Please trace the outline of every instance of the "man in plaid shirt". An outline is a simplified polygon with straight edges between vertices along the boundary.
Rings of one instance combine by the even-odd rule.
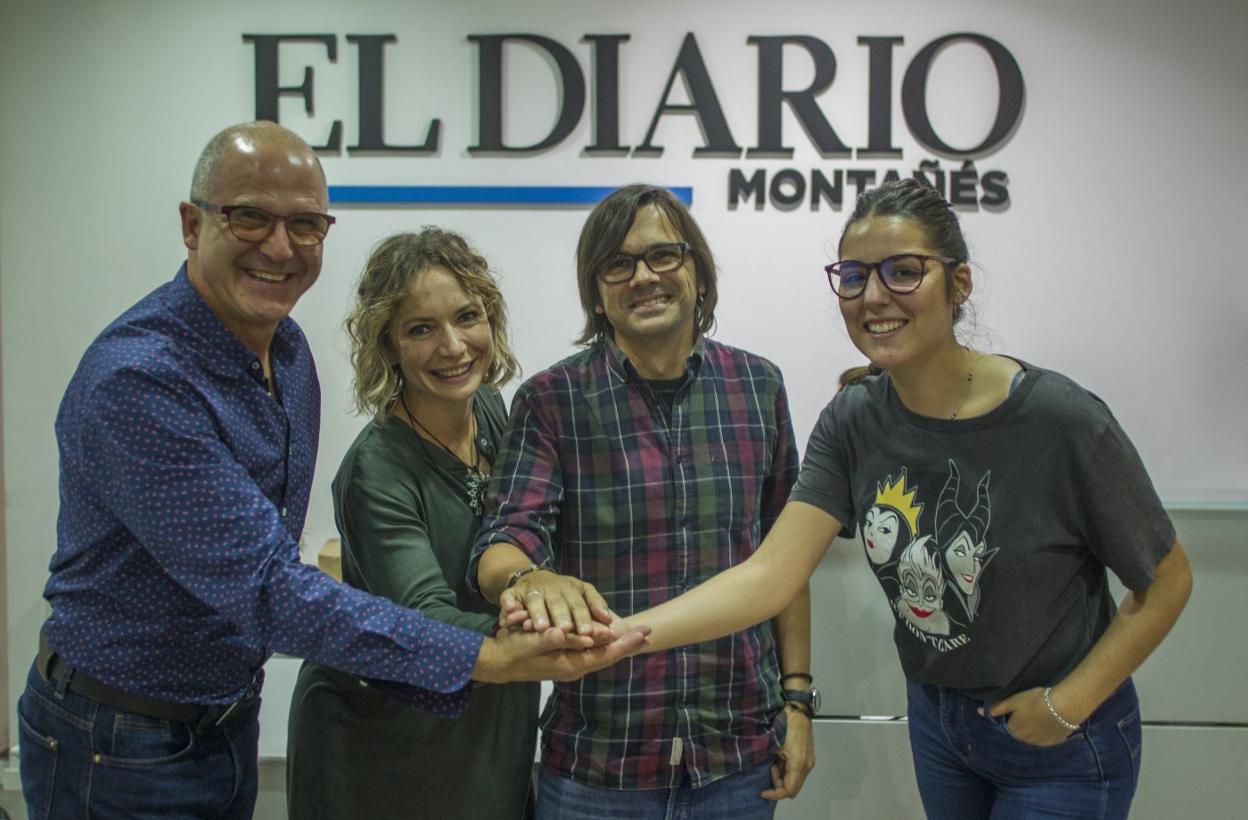
[[[493,501],[473,551],[469,574],[484,596],[536,628],[593,633],[598,622],[660,604],[750,556],[777,517],[797,476],[798,458],[781,372],[769,361],[707,339],[717,298],[715,263],[704,236],[684,205],[664,188],[636,185],[616,190],[592,211],[579,237],[577,264],[586,349],[528,380],[515,395],[507,437],[494,466]],[[692,811],[692,817],[772,817],[776,799],[795,796],[814,763],[809,700],[809,593],[772,621],[719,640],[633,658],[572,683],[558,684],[542,718],[543,741],[538,818],[666,817],[669,811]]]

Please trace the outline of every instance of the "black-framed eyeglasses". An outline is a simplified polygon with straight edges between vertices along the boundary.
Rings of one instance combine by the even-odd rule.
[[[312,246],[322,243],[331,225],[336,222],[336,217],[318,212],[302,212],[286,215],[276,214],[259,207],[248,205],[218,205],[192,199],[192,204],[204,210],[219,213],[225,217],[231,233],[238,239],[248,242],[261,242],[270,235],[278,221],[283,221],[288,236],[293,245]]]
[[[631,280],[636,272],[636,265],[643,260],[648,268],[655,274],[669,273],[681,267],[687,254],[693,247],[684,241],[654,245],[639,254],[618,253],[607,261],[598,271],[598,276],[604,283],[611,284],[625,283]]]
[[[824,266],[829,284],[841,299],[850,300],[860,297],[865,291],[872,270],[878,271],[880,282],[890,291],[897,294],[906,294],[915,291],[920,285],[926,272],[928,261],[937,261],[949,266],[959,260],[948,257],[916,254],[899,254],[887,257],[876,263],[867,263],[855,260],[844,260]]]

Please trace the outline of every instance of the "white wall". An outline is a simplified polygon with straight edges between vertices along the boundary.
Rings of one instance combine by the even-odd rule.
[[[305,65],[314,67],[316,110],[309,118],[294,98],[282,102],[281,120],[315,143],[341,118],[347,145],[355,140],[356,52],[346,34],[397,34],[386,52],[386,134],[393,142],[418,142],[432,116],[443,120],[442,148],[435,157],[325,156],[330,184],[620,184],[640,180],[695,187],[694,210],[722,263],[718,338],[768,355],[786,372],[800,442],[804,441],[840,370],[856,362],[820,268],[833,257],[845,210],[726,207],[729,169],[913,168],[933,155],[910,138],[895,99],[905,65],[926,42],[956,31],[984,33],[1006,44],[1021,66],[1027,89],[1026,111],[1011,140],[975,166],[1008,171],[1012,205],[1003,212],[965,212],[964,222],[977,263],[975,343],[1069,373],[1106,399],[1132,435],[1167,502],[1248,503],[1247,434],[1241,420],[1248,389],[1236,356],[1248,340],[1248,277],[1243,276],[1242,224],[1248,213],[1248,169],[1241,136],[1248,131],[1246,9],[1242,2],[943,2],[636,2],[630,3],[368,0],[350,4],[323,2],[4,2],[0,9],[0,267],[10,707],[21,687],[45,609],[40,594],[55,537],[57,463],[51,425],[62,390],[87,343],[110,319],[173,273],[183,256],[175,215],[201,144],[221,126],[253,116],[254,50],[242,33],[336,33],[338,62],[310,43],[282,46],[282,84],[296,84]],[[690,117],[670,116],[659,127],[660,158],[586,156],[593,100],[573,136],[553,150],[530,157],[473,157],[477,54],[468,34],[530,32],[552,37],[575,52],[593,92],[587,33],[629,33],[621,58],[622,133],[625,144],[640,144],[685,33],[694,32],[738,144],[755,143],[757,49],[745,42],[750,35],[809,34],[828,42],[837,58],[837,77],[819,103],[843,140],[857,146],[866,140],[867,60],[858,36],[902,35],[895,54],[893,130],[902,159],[821,159],[788,113],[784,138],[797,149],[792,159],[692,158],[703,137]],[[371,244],[393,231],[435,222],[472,236],[502,274],[520,360],[529,374],[566,353],[581,319],[573,282],[573,249],[585,208],[338,208],[322,278],[295,313],[310,335],[325,387],[321,456],[306,538],[316,546],[333,534],[327,481],[360,422],[347,413],[348,370],[340,324],[354,277]],[[955,46],[938,59],[928,94],[935,128],[952,144],[974,144],[988,129],[995,85],[986,57],[972,46]],[[555,119],[554,86],[544,59],[520,47],[509,52],[507,128],[517,144],[539,138]],[[787,58],[786,87],[801,87],[811,80],[800,51]]]

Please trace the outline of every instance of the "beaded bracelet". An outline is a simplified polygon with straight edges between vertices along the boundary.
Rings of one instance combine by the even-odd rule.
[[[1074,731],[1079,729],[1079,725],[1070,723],[1059,714],[1052,703],[1051,697],[1052,687],[1045,687],[1042,694],[1044,703],[1052,717],[1063,727],[1069,731]]]

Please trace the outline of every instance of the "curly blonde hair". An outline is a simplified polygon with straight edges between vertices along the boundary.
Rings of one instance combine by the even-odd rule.
[[[483,383],[494,386],[502,385],[519,373],[520,369],[509,343],[506,307],[495,277],[486,259],[459,234],[433,226],[424,226],[419,233],[404,232],[384,239],[371,252],[358,281],[355,302],[344,323],[351,345],[354,403],[361,414],[382,415],[397,397],[401,381],[398,366],[392,363],[388,331],[395,312],[416,276],[432,266],[442,267],[451,274],[468,293],[481,299],[490,324],[493,346],[493,359],[484,376]]]

